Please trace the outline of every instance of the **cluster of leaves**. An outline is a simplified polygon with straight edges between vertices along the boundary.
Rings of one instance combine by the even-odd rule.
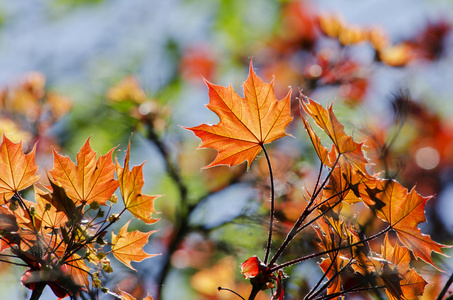
[[[22,141],[26,141],[31,148],[36,141],[40,140],[40,144],[52,142],[48,134],[48,130],[69,111],[72,105],[69,99],[46,89],[46,79],[44,75],[40,73],[30,73],[24,77],[19,84],[4,88],[0,92],[0,131],[7,134],[15,142]]]
[[[211,45],[195,42],[191,46],[171,39],[167,49],[175,65],[169,84],[151,97],[142,89],[136,77],[127,77],[106,92],[107,105],[96,106],[94,101],[78,116],[74,110],[60,142],[73,142],[77,134],[85,139],[86,126],[91,126],[87,133],[95,132],[96,140],[108,149],[113,145],[128,140],[131,131],[154,147],[160,155],[167,175],[158,184],[174,196],[159,207],[166,219],[165,232],[156,242],[165,249],[156,277],[147,279],[156,281],[157,297],[163,299],[174,282],[168,275],[173,267],[177,276],[191,276],[189,291],[198,299],[217,299],[217,285],[229,286],[242,295],[249,293],[256,299],[269,298],[260,289],[277,288],[276,298],[307,295],[307,299],[336,297],[340,293],[367,290],[377,294],[380,288],[411,299],[410,290],[419,295],[425,288],[425,281],[437,282],[436,297],[444,283],[421,273],[423,280],[408,265],[410,255],[412,268],[416,255],[432,264],[430,249],[438,252],[440,245],[421,234],[416,225],[424,221],[423,207],[428,199],[390,179],[395,177],[406,186],[417,184],[417,191],[425,195],[438,193],[447,183],[439,178],[451,169],[451,129],[434,111],[399,93],[394,101],[397,123],[394,129],[377,114],[367,117],[368,121],[376,120],[363,145],[355,143],[335,120],[332,108],[324,109],[311,100],[301,101],[310,117],[292,121],[288,114],[299,115],[299,100],[292,94],[277,102],[272,92],[270,102],[258,100],[261,119],[255,115],[255,106],[239,105],[243,100],[230,88],[223,88],[207,82],[211,97],[217,100],[208,106],[221,116],[220,127],[201,126],[196,128],[204,147],[215,146],[223,150],[209,166],[221,164],[237,165],[231,168],[216,167],[199,171],[198,162],[212,160],[211,151],[188,151],[191,140],[184,140],[179,127],[172,127],[169,106],[179,109],[173,99],[187,99],[175,93],[190,90],[180,87],[188,81],[200,83],[200,74],[211,80],[233,64],[242,66],[253,53],[255,63],[264,77],[276,76],[275,91],[278,96],[287,94],[287,85],[301,87],[306,95],[335,89],[337,113],[343,99],[356,108],[367,100],[375,71],[382,68],[404,71],[406,66],[440,60],[451,25],[441,19],[430,23],[415,36],[393,42],[380,28],[351,25],[339,16],[320,13],[306,1],[278,1],[279,10],[275,30],[260,28],[259,43],[248,35],[258,30],[242,30],[253,22],[250,14],[237,14],[238,9],[245,7],[243,1],[224,1],[219,4],[216,30],[242,47],[219,52],[223,41]],[[43,152],[49,150],[47,130],[70,109],[67,100],[44,90],[44,77],[35,73],[18,86],[3,90],[0,105],[0,130],[15,142],[23,139],[29,150],[38,139],[36,154],[38,162]],[[252,294],[244,281],[237,281],[237,266],[262,243],[262,234],[245,235],[262,231],[265,218],[235,207],[238,215],[222,216],[215,225],[192,220],[223,192],[236,189],[237,185],[258,187],[264,208],[270,204],[272,226],[264,256],[248,258],[241,268],[254,287]],[[79,229],[70,224],[64,224],[65,229],[47,232],[53,240],[66,235],[76,238],[90,223],[89,234],[106,232],[101,228],[109,224],[108,218],[97,216],[96,202],[79,208],[83,215]],[[121,298],[144,295],[142,286],[150,273],[123,273],[119,276],[104,276],[102,286],[119,284]],[[310,294],[306,280],[296,277],[305,271],[291,265],[299,262],[316,263],[315,257],[324,257],[320,265],[325,274]],[[427,173],[414,160],[401,164],[401,156],[416,156],[420,149],[437,151],[441,162]],[[315,147],[306,150],[303,139],[295,150],[283,138],[266,150],[262,146],[284,136],[285,129],[293,134],[305,127]],[[325,149],[318,138],[319,131],[308,124],[310,118],[326,123],[327,137],[335,139],[330,150]],[[81,262],[91,261],[97,266],[84,273],[92,280],[102,266],[92,257],[86,258],[86,247],[77,251]],[[246,84],[246,98],[254,99],[253,90],[261,86],[263,95],[273,89],[257,80]],[[413,212],[400,217],[401,209],[395,200],[401,198],[418,203]],[[372,48],[370,59],[355,59],[355,52],[363,43]],[[310,157],[314,152],[321,156],[321,170],[318,181]],[[409,148],[394,149],[400,129]],[[233,106],[249,130],[243,130],[228,108]],[[240,140],[234,147],[224,141],[225,128],[229,128],[228,137]],[[371,173],[369,161],[373,162],[387,179]],[[235,96],[229,103],[218,101],[214,94]],[[16,195],[3,205],[9,209],[12,202],[24,211]],[[37,185],[44,193],[53,193],[52,181],[45,187]],[[262,150],[269,151],[264,159],[251,163]],[[427,225],[445,229],[437,217]],[[309,181],[311,193],[303,193],[299,187]],[[434,230],[436,241],[442,234],[450,239],[446,230]],[[109,254],[108,246],[96,244],[94,248]],[[49,286],[64,285],[62,279],[57,282],[45,279]],[[68,260],[60,267],[65,274],[69,265],[76,265]],[[203,141],[215,135],[220,136],[209,145]],[[39,204],[26,201],[32,213]],[[394,264],[391,249],[402,260]],[[412,127],[408,133],[403,125],[408,119]],[[108,209],[113,202],[108,201],[98,209]],[[276,201],[266,201],[269,190]],[[282,118],[271,114],[273,110],[282,112]],[[57,249],[46,260],[61,254]],[[348,117],[355,117],[357,110],[349,111]],[[40,261],[40,274],[47,270]],[[152,151],[153,160],[160,160]],[[233,296],[222,292],[220,297]],[[238,164],[248,160],[248,166]],[[306,125],[297,126],[302,119]],[[409,236],[418,237],[414,243]],[[56,148],[59,142],[51,141]]]
[[[442,55],[444,39],[450,30],[451,26],[445,21],[441,20],[428,24],[427,28],[414,38],[405,40],[395,44],[392,43],[386,33],[379,27],[366,28],[355,25],[347,24],[341,17],[327,14],[321,14],[318,19],[322,32],[331,38],[337,39],[344,46],[356,44],[365,42],[370,43],[375,51],[375,59],[380,61],[389,66],[398,67],[403,67],[417,60],[433,60]]]
[[[449,25],[443,22],[431,23],[421,35],[393,44],[383,31],[377,28],[362,28],[348,24],[339,17],[317,13],[306,2],[294,1],[282,6],[282,19],[288,20],[282,25],[286,28],[270,38],[263,51],[257,51],[254,60],[263,76],[274,74],[280,79],[276,84],[276,93],[281,95],[280,88],[290,85],[303,87],[304,93],[308,94],[326,87],[338,87],[337,95],[355,105],[364,101],[368,89],[371,64],[380,64],[387,68],[402,67],[425,59],[434,60],[442,53],[443,41],[449,30]],[[127,78],[109,91],[107,96],[116,110],[120,110],[133,118],[131,129],[141,131],[148,140],[155,144],[165,160],[166,168],[180,196],[173,211],[166,211],[172,223],[170,238],[160,241],[168,246],[163,271],[158,278],[159,291],[166,280],[169,268],[177,266],[179,274],[192,275],[193,269],[198,270],[192,278],[191,286],[205,298],[216,297],[214,290],[210,288],[214,281],[221,285],[222,281],[213,279],[227,276],[213,276],[222,270],[232,276],[228,271],[234,264],[235,258],[230,257],[216,264],[218,252],[234,253],[237,245],[230,243],[225,247],[223,239],[217,240],[210,233],[226,231],[226,221],[214,226],[192,224],[188,221],[199,208],[203,208],[206,199],[229,188],[234,189],[236,183],[256,184],[263,190],[267,190],[267,162],[258,160],[256,168],[247,168],[250,172],[244,173],[244,166],[236,166],[230,173],[223,168],[209,168],[198,174],[194,167],[194,161],[210,159],[210,152],[192,155],[178,142],[175,146],[172,133],[168,134],[169,126],[161,126],[157,124],[168,124],[166,109],[146,96],[135,79]],[[271,160],[279,161],[273,170],[278,169],[273,175],[286,190],[286,194],[278,193],[282,201],[275,203],[276,217],[283,226],[292,226],[306,205],[300,201],[301,189],[293,188],[311,174],[300,167],[300,157],[278,148],[272,148]],[[212,78],[218,69],[220,60],[206,47],[197,44],[182,54],[180,73],[185,79],[194,80],[201,74],[207,78]],[[382,166],[381,159],[390,160],[389,151],[392,143],[385,134],[375,145],[370,142],[376,136],[367,136],[366,147],[374,147],[366,152],[388,179],[397,175],[389,170],[388,165]],[[360,221],[363,227],[359,230],[372,235],[382,230],[371,209],[364,210],[360,200],[355,205],[342,207],[343,212],[360,211]],[[370,43],[376,53],[368,65],[354,60],[351,50],[361,43]],[[244,152],[259,153],[261,149],[250,133],[246,133],[248,138],[241,142]],[[301,249],[287,247],[280,256],[280,260],[288,259]],[[383,236],[367,241],[378,254]],[[220,155],[214,160],[227,162],[237,160],[239,156]],[[422,50],[425,39],[434,39],[436,48]],[[361,38],[346,42],[345,36],[354,32],[359,30]],[[298,102],[293,95],[291,99],[292,111],[297,113]],[[141,114],[142,109],[150,104],[153,109],[151,114]],[[328,27],[337,23],[335,34],[329,34]],[[243,291],[243,284],[234,282],[235,289]],[[299,233],[314,237],[309,229]],[[257,134],[265,144],[270,138]],[[206,263],[214,263],[214,268],[207,270]],[[391,57],[402,60],[397,64],[391,62]],[[250,52],[246,52],[241,60],[249,59]],[[177,153],[170,153],[170,149],[175,150],[182,149]],[[221,119],[227,127],[232,124]],[[373,129],[380,129],[382,125],[375,125]],[[266,53],[265,60],[259,53]],[[250,125],[253,118],[246,118]],[[235,130],[233,136],[238,135],[239,131]],[[294,183],[295,175],[299,182]],[[161,100],[166,101],[165,97],[160,96]],[[231,278],[222,282],[231,282]],[[222,114],[227,113],[220,108]],[[197,191],[192,189],[195,184]]]
[[[290,115],[290,92],[284,99],[277,101],[273,89],[273,83],[265,84],[255,73],[251,62],[249,77],[244,83],[244,99],[236,94],[231,86],[225,88],[208,82],[210,101],[207,107],[218,115],[220,122],[215,125],[202,125],[190,128],[202,141],[200,148],[215,148],[219,154],[208,167],[223,165],[233,166],[247,161],[249,166],[262,150],[268,162],[271,186],[271,202],[268,240],[263,262],[256,256],[249,258],[241,265],[242,273],[249,279],[253,287],[248,299],[254,299],[260,290],[277,287],[272,299],[283,299],[283,269],[312,258],[324,256],[320,265],[324,274],[308,293],[304,295],[304,299],[336,299],[347,293],[371,292],[379,294],[379,289],[384,289],[389,299],[415,299],[422,294],[427,283],[410,265],[411,255],[438,269],[431,257],[431,252],[443,253],[441,248],[447,246],[434,241],[427,235],[422,234],[417,225],[426,221],[424,209],[429,197],[423,197],[413,189],[409,191],[395,180],[381,178],[379,173],[369,173],[369,162],[362,149],[363,143],[357,143],[344,130],[344,126],[336,119],[331,104],[327,109],[302,94],[300,103],[304,110],[330,139],[332,146],[330,150],[321,144],[321,140],[311,126],[307,117],[302,116],[303,123],[321,163],[318,179],[313,190],[306,195],[306,205],[271,258],[275,195],[271,162],[264,145],[286,135],[285,130],[292,119]],[[320,251],[283,262],[277,262],[290,243],[299,233],[313,227],[316,232]],[[344,206],[355,206],[364,205],[382,221],[384,228],[377,232],[369,232],[367,225],[343,213]],[[369,242],[381,239],[381,249],[372,249]],[[322,176],[322,169],[327,169],[327,175]]]
[[[118,234],[112,233],[111,242],[107,240],[108,229],[120,219],[124,212],[129,211],[136,218],[150,225],[158,221],[152,214],[156,213],[153,200],[157,197],[142,194],[143,181],[142,165],[129,169],[130,148],[127,150],[123,167],[112,159],[113,149],[106,154],[98,157],[91,148],[88,139],[77,155],[77,164],[73,163],[68,157],[60,155],[54,150],[54,166],[48,173],[48,183],[39,182],[35,160],[36,145],[26,156],[22,151],[22,143],[13,143],[4,135],[0,150],[0,221],[0,256],[3,261],[28,268],[21,278],[22,284],[33,291],[30,299],[38,299],[47,284],[57,297],[63,298],[69,296],[74,299],[79,295],[84,298],[87,293],[100,291],[109,292],[101,285],[102,274],[113,272],[108,255],[112,255],[132,270],[131,261],[141,261],[154,255],[146,253],[143,249],[153,231],[145,232],[136,231],[128,232],[129,221],[120,229]],[[119,187],[124,206],[119,213],[114,213],[118,197],[114,193]],[[26,200],[23,195],[23,191],[33,185],[35,201]],[[124,293],[123,299],[132,299]]]
[[[422,24],[417,24],[420,28],[416,35],[397,41],[393,41],[382,27],[350,24],[339,14],[328,14],[317,10],[313,3],[295,0],[282,4],[279,13],[279,19],[285,21],[277,24],[279,29],[263,38],[264,43],[254,47],[259,47],[254,53],[254,60],[263,75],[269,78],[274,75],[281,80],[276,84],[276,94],[286,93],[286,86],[296,86],[303,89],[305,94],[309,95],[314,90],[329,88],[335,90],[335,96],[353,105],[361,104],[371,92],[370,88],[376,68],[403,68],[417,64],[433,62],[441,58],[447,52],[446,48],[448,36],[451,31],[451,23],[441,18]],[[358,58],[355,54],[363,45],[367,45],[367,49],[371,50]],[[239,54],[242,62],[248,61],[251,53],[246,51]],[[209,56],[205,55],[207,61]]]

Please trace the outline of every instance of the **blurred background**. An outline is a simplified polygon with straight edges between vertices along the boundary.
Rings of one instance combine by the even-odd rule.
[[[203,106],[210,100],[203,79],[225,86],[231,84],[240,95],[251,59],[258,75],[267,83],[275,78],[275,92],[279,100],[291,89],[293,122],[288,130],[295,138],[285,137],[269,147],[272,159],[278,162],[275,172],[277,203],[277,241],[283,237],[304,206],[303,188],[315,183],[319,162],[300,121],[298,100],[299,90],[324,105],[334,102],[335,114],[356,141],[363,141],[374,170],[397,180],[425,196],[434,195],[426,207],[427,222],[421,229],[438,242],[451,244],[453,233],[453,116],[453,2],[445,0],[360,1],[198,0],[70,0],[16,1],[0,0],[0,130],[15,141],[23,140],[29,149],[38,140],[37,163],[43,176],[52,166],[51,146],[73,158],[88,137],[94,150],[102,155],[118,145],[117,157],[122,158],[128,141],[132,141],[131,165],[145,162],[145,194],[165,194],[155,202],[163,220],[151,226],[136,221],[130,225],[145,231],[157,229],[145,251],[163,254],[133,265],[139,272],[132,272],[118,263],[113,265],[114,273],[105,275],[105,286],[113,290],[118,287],[141,299],[148,292],[157,299],[236,299],[231,293],[217,290],[218,286],[230,288],[245,296],[251,288],[240,273],[240,264],[253,254],[263,257],[267,232],[269,186],[266,161],[259,158],[247,172],[245,164],[233,168],[219,167],[202,170],[216,155],[215,150],[196,150],[200,140],[180,127],[219,122],[215,115]],[[287,270],[285,299],[299,299],[318,279],[312,274],[323,274],[314,259]],[[1,263],[1,289],[13,299],[25,299],[29,291],[20,284],[21,269]],[[292,244],[284,259],[315,251],[308,232]],[[425,265],[425,279],[432,282],[424,299],[434,299],[446,279]],[[436,262],[449,274],[453,269],[452,260],[435,255]],[[43,299],[55,298],[49,290]],[[269,299],[269,295],[261,292],[259,299]],[[116,226],[115,232],[129,219]]]

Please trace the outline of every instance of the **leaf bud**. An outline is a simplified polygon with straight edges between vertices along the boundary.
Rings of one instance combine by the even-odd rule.
[[[96,210],[99,209],[100,206],[98,202],[94,201],[90,203],[90,209]]]
[[[96,217],[103,218],[105,214],[106,213],[102,210],[99,210],[97,213]]]
[[[101,239],[103,238],[99,236],[96,238],[96,243],[100,245],[104,245],[106,244],[105,240]]]
[[[11,211],[14,211],[18,209],[18,206],[17,201],[11,201],[9,208]]]
[[[93,278],[92,282],[93,286],[93,287],[97,288],[101,288],[101,280],[98,278]]]
[[[109,200],[111,203],[117,203],[118,199],[118,196],[116,194],[112,194],[112,195]]]
[[[36,214],[36,208],[34,206],[30,206],[29,211],[30,211],[30,215],[33,216],[37,215]]]
[[[107,273],[112,273],[113,271],[113,270],[111,266],[110,261],[108,258],[104,258],[103,260],[102,258],[102,270]]]
[[[119,220],[120,218],[118,214],[112,214],[111,216],[110,214],[108,221],[109,219],[109,222],[113,223]]]

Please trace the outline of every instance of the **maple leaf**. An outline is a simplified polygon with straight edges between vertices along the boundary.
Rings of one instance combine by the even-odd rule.
[[[387,222],[395,230],[400,241],[411,250],[416,258],[420,258],[434,267],[438,269],[435,265],[431,257],[432,251],[443,255],[441,248],[449,246],[440,244],[432,240],[429,235],[422,234],[417,225],[426,221],[424,209],[426,202],[432,197],[424,197],[417,193],[414,188],[408,193],[407,189],[397,182],[393,180],[375,180],[375,186],[371,182],[366,184],[366,189],[369,197],[363,197],[364,203],[375,211],[378,217]]]
[[[117,235],[112,232],[112,252],[116,258],[130,268],[136,271],[131,265],[131,261],[139,262],[143,260],[161,254],[149,254],[143,251],[143,246],[148,243],[148,239],[151,234],[157,231],[157,230],[152,231],[145,233],[137,230],[132,232],[127,232],[127,230],[130,220],[122,227]]]
[[[339,275],[339,271],[346,265],[347,261],[345,262],[341,259],[336,259],[334,263],[331,258],[324,258],[320,264],[319,262],[319,266],[326,275],[326,277],[331,281],[327,288],[327,295],[338,294],[336,293],[341,293],[342,285],[341,278]],[[339,299],[339,297],[335,297],[331,299]]]
[[[331,281],[327,289],[327,295],[335,294],[341,292],[342,286],[342,282],[340,272],[344,266],[348,264],[348,259],[342,257],[337,254],[339,253],[331,252],[328,254],[330,258],[324,258],[319,266],[325,273],[327,278]],[[320,247],[324,250],[332,250],[337,247],[332,228],[322,219],[318,223],[319,228],[314,228],[321,242],[319,243]],[[335,297],[331,299],[339,299],[339,297]]]
[[[13,212],[8,208],[4,206],[0,206],[0,231],[3,232],[7,233],[16,232],[19,228],[17,224],[16,218]]]
[[[42,190],[35,186],[35,199],[39,205],[36,208],[36,214],[35,216],[41,220],[44,226],[41,226],[45,233],[49,233],[54,229],[60,228],[69,220],[65,213],[61,211],[57,211],[57,208],[49,203],[52,198],[52,194],[47,191]]]
[[[347,135],[344,131],[344,127],[337,119],[333,112],[332,104],[326,109],[316,102],[302,94],[300,95],[305,99],[300,102],[305,111],[313,118],[315,122],[328,136],[332,141],[334,146],[329,154],[331,155],[329,166],[334,162],[339,154],[341,154],[339,165],[342,165],[347,172],[351,174],[350,168],[360,170],[362,174],[366,175],[367,173],[365,166],[368,162],[362,152],[362,143],[356,143],[351,136]],[[321,146],[319,139],[310,127],[307,126],[308,122],[304,121],[304,123],[311,139],[320,158],[323,163],[327,162],[325,155],[326,149]]]
[[[75,201],[75,205],[85,204],[89,204],[94,201],[104,206],[118,186],[118,182],[114,179],[115,167],[112,160],[112,153],[115,147],[106,154],[101,156],[96,161],[96,153],[91,149],[88,138],[84,145],[77,154],[77,165],[72,162],[69,157],[61,156],[54,149],[54,168],[49,171],[54,180],[58,181],[65,190],[68,196]]]
[[[125,300],[135,300],[137,299],[130,294],[118,288],[118,289],[120,293],[119,295],[120,299]],[[153,300],[153,298],[149,294],[142,300]]]
[[[126,292],[121,290],[120,288],[119,291],[119,295],[120,299],[125,300],[135,300],[137,299],[130,294]]]
[[[317,204],[321,204],[317,209],[327,215],[334,213],[339,214],[342,208],[344,199],[348,194],[348,189],[349,184],[342,175],[340,167],[335,167],[332,171],[329,181],[325,186],[321,194],[315,200]]]
[[[11,244],[17,242],[18,238],[17,232],[19,228],[16,218],[13,212],[8,208],[4,206],[0,206],[0,232],[2,232],[2,238],[0,241],[0,253],[5,249],[10,248]]]
[[[135,166],[129,171],[130,145],[130,141],[129,143],[124,164],[124,169],[116,160],[116,165],[120,189],[125,206],[136,218],[141,219],[148,224],[156,223],[160,218],[153,218],[151,213],[158,213],[154,208],[154,200],[161,195],[151,196],[142,194],[142,189],[144,184],[143,173],[143,164]]]
[[[233,90],[232,86],[224,87],[205,81],[208,86],[210,101],[207,107],[219,116],[220,122],[216,125],[210,125],[204,124],[186,129],[193,131],[196,136],[200,138],[202,142],[199,148],[212,148],[218,150],[218,154],[214,161],[204,168],[220,165],[234,166],[247,160],[249,168],[251,163],[260,152],[263,145],[287,135],[285,129],[292,119],[290,115],[290,107],[291,91],[289,91],[285,98],[279,101],[275,97],[273,89],[273,82],[265,83],[255,74],[251,61],[249,75],[244,84],[244,99]]]
[[[35,183],[39,177],[36,173],[38,168],[34,162],[36,145],[33,148],[26,156],[22,151],[22,142],[16,143],[11,142],[3,133],[3,140],[0,149],[0,205],[12,198],[15,193],[28,187]]]
[[[38,191],[39,197],[48,202],[55,208],[57,212],[64,212],[65,215],[75,223],[82,219],[82,212],[81,207],[76,207],[76,203],[72,199],[68,197],[65,190],[60,183],[55,181],[51,178],[49,178],[50,185],[48,191]]]
[[[306,130],[312,142],[315,149],[320,160],[323,164],[328,166],[332,166],[328,159],[328,149],[324,147],[321,143],[320,139],[316,134],[312,128],[309,122],[302,117],[303,122]]]
[[[415,270],[410,268],[410,254],[408,248],[402,247],[397,243],[393,246],[390,241],[387,233],[385,237],[383,245],[381,246],[382,257],[394,265],[398,268],[398,273],[401,274],[401,278],[399,282],[400,290],[404,297],[404,299],[415,300],[422,295],[425,287],[427,283]],[[398,289],[387,287],[387,294],[390,300],[401,299],[401,295],[397,293]]]
[[[73,254],[68,260],[66,264],[67,268],[67,274],[70,275],[76,285],[83,286],[89,288],[88,273],[90,269],[85,263],[83,259],[77,254]]]

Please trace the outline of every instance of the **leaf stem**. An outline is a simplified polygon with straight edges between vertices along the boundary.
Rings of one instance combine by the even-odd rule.
[[[271,195],[271,205],[270,212],[269,229],[268,238],[264,260],[264,264],[267,265],[271,248],[272,241],[273,225],[275,209],[275,189],[274,184],[273,173],[270,158],[265,148],[264,144],[261,144],[261,148],[262,148],[266,158],[268,165],[270,175]]]

